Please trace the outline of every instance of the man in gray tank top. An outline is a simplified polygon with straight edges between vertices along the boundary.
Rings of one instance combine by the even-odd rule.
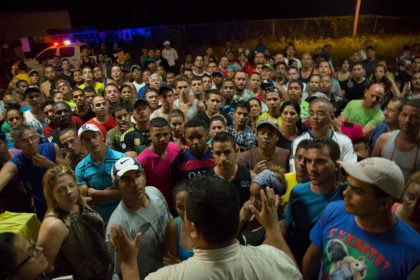
[[[398,119],[400,128],[401,129],[383,134],[379,137],[372,152],[372,156],[380,156],[394,161],[402,170],[406,181],[409,176],[420,169],[420,134],[419,136],[420,128],[420,100],[406,100],[403,105]]]

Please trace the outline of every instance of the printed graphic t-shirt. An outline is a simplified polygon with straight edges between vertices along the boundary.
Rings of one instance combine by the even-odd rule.
[[[311,232],[310,237],[313,244],[323,251],[319,279],[406,279],[409,275],[420,263],[420,235],[413,229],[403,222],[398,219],[393,228],[386,232],[380,233],[371,233],[363,230],[356,224],[354,216],[344,211],[344,201],[337,201],[329,204],[318,220]]]

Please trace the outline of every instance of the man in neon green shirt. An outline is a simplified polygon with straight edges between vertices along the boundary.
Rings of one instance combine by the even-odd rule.
[[[384,115],[380,108],[380,104],[384,96],[385,92],[384,86],[378,83],[374,83],[369,86],[365,92],[364,99],[360,100],[353,100],[349,102],[343,111],[341,116],[342,120],[347,121],[359,123],[363,128],[363,138],[368,140],[375,127],[384,121]]]

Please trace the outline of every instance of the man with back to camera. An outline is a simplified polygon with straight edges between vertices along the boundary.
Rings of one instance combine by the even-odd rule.
[[[277,214],[278,201],[272,189],[260,190],[260,194],[262,198],[262,208],[260,212],[253,206],[249,207],[266,231],[266,238],[263,245],[257,246],[241,246],[235,238],[239,224],[239,205],[237,192],[231,184],[219,178],[210,176],[201,176],[193,180],[190,185],[186,201],[186,221],[189,234],[195,245],[194,256],[179,264],[168,266],[148,275],[145,280],[162,279],[205,279],[303,279],[295,264],[291,253],[281,234]],[[135,242],[129,241],[121,226],[114,226],[109,237],[116,251],[118,256],[125,256],[122,273],[128,279],[138,279],[138,273],[135,261],[140,238],[138,234]]]

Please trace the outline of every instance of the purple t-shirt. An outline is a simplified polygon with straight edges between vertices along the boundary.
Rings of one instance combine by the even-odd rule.
[[[179,152],[179,146],[175,143],[169,142],[166,149],[166,158],[161,158],[156,154],[149,148],[146,149],[137,156],[136,159],[141,165],[145,172],[148,186],[153,186],[160,190],[164,196],[170,208],[172,204],[172,193],[171,195],[172,188],[170,176],[170,168],[171,164]]]

